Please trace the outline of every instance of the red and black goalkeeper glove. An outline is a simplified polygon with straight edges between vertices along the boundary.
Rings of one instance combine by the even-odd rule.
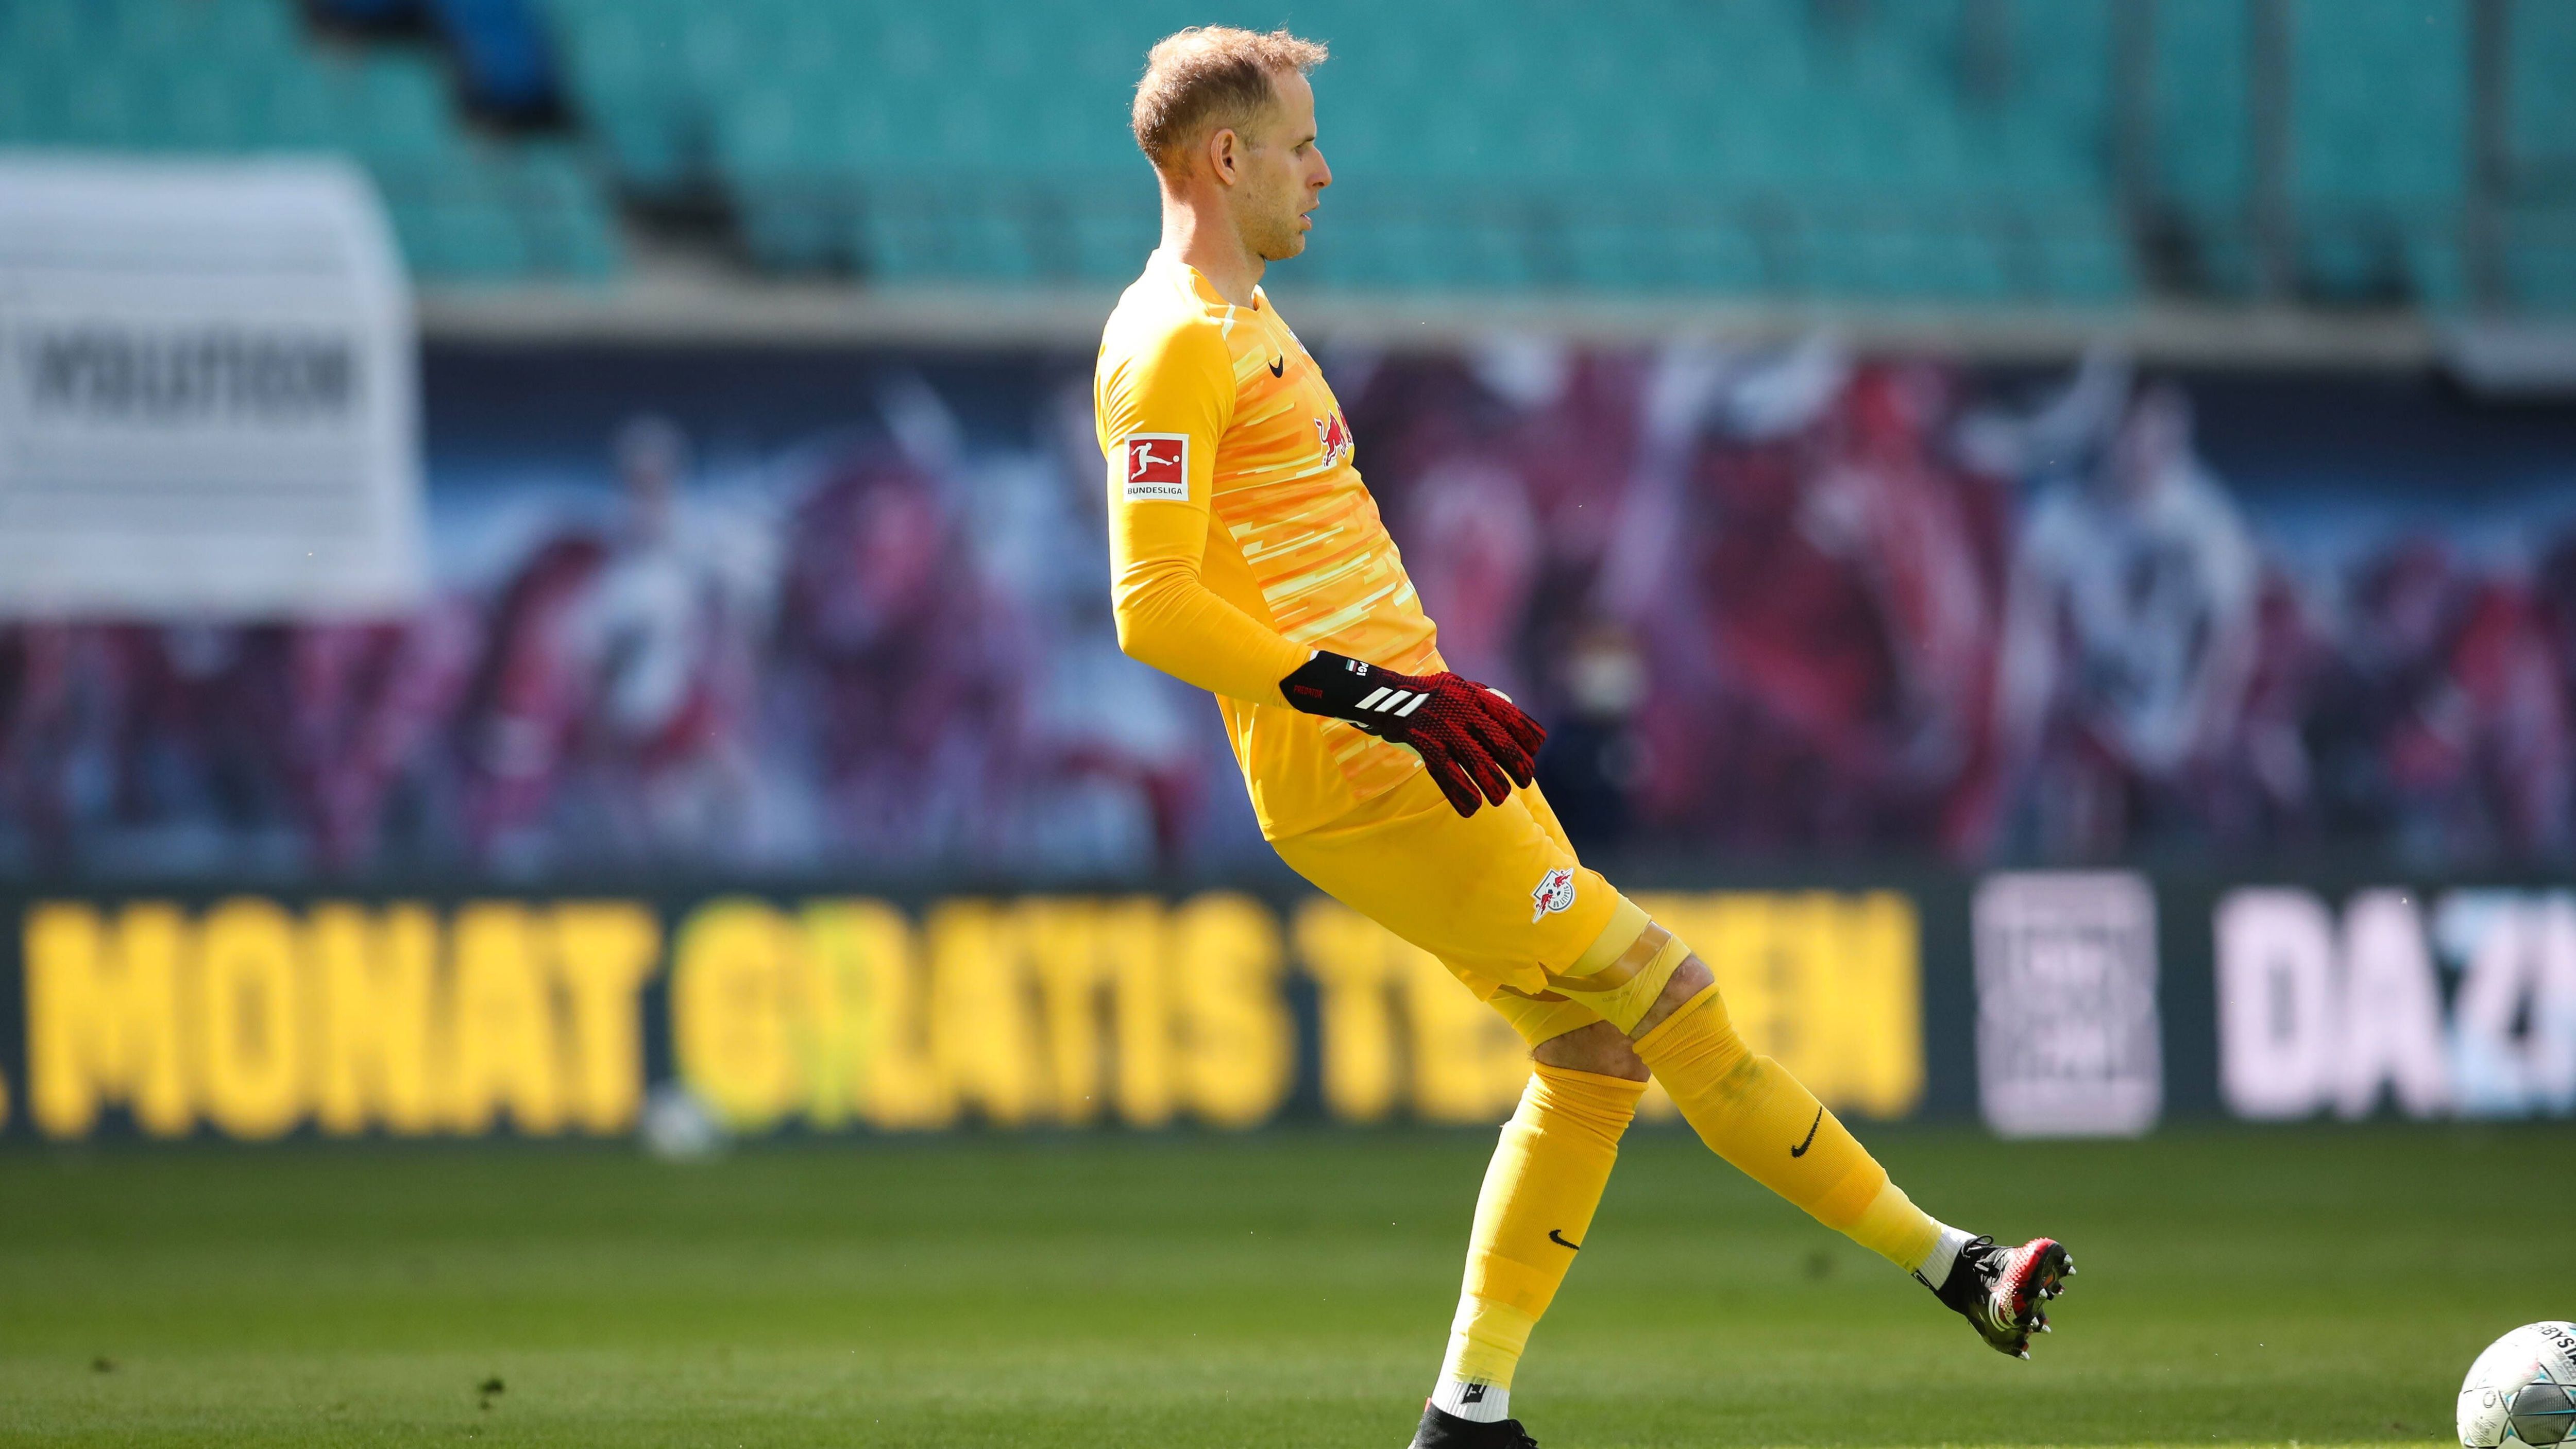
[[[1424,676],[1404,675],[1327,651],[1321,651],[1281,682],[1282,695],[1299,711],[1349,721],[1370,734],[1413,748],[1423,759],[1434,781],[1462,817],[1471,816],[1481,803],[1503,804],[1514,785],[1527,786],[1534,780],[1534,756],[1546,737],[1544,729],[1500,693],[1450,672]]]

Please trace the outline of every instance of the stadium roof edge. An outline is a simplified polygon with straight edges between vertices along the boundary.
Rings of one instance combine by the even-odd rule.
[[[2060,360],[2097,341],[2121,341],[2144,362],[2171,366],[2413,370],[2433,366],[2447,356],[2443,326],[2417,311],[2339,312],[2152,304],[2133,309],[2047,310],[1905,304],[1815,304],[1676,296],[1302,292],[1291,275],[1276,289],[1309,342],[1404,350],[1442,348],[1498,334],[1537,334],[1596,344],[1639,344],[1690,336],[1758,342],[1830,330],[1860,349],[1925,351],[1995,362]],[[490,345],[1058,347],[1091,350],[1116,296],[1103,289],[879,288],[832,282],[773,282],[699,277],[643,280],[620,287],[424,287],[418,303],[423,332],[431,342]]]

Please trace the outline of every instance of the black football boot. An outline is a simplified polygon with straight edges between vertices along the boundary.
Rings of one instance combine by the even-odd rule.
[[[1441,1410],[1426,1401],[1423,1417],[1409,1449],[1538,1449],[1537,1442],[1526,1433],[1518,1421],[1509,1419],[1488,1423],[1465,1420]]]
[[[1962,1247],[1945,1281],[1935,1285],[1918,1272],[1917,1276],[1945,1305],[1964,1316],[1990,1346],[2008,1355],[2027,1360],[2031,1334],[2051,1331],[2041,1304],[2062,1294],[2065,1280],[2075,1272],[2070,1255],[2060,1243],[2043,1236],[2016,1247],[1998,1246],[1990,1237],[1978,1236]]]

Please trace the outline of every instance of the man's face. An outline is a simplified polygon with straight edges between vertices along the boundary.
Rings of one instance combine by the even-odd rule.
[[[1291,72],[1273,77],[1278,99],[1236,136],[1239,178],[1229,197],[1237,228],[1251,253],[1265,261],[1280,261],[1302,253],[1312,224],[1308,215],[1319,203],[1321,190],[1331,183],[1331,172],[1316,143],[1314,95],[1304,76]]]

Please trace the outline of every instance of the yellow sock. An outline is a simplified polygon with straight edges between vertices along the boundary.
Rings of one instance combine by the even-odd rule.
[[[1553,1299],[1587,1234],[1616,1158],[1617,1146],[1646,1084],[1536,1064],[1513,1119],[1505,1126],[1481,1189],[1458,1310],[1432,1402],[1451,1414],[1488,1423],[1507,1417],[1510,1384],[1532,1328]]]
[[[1713,1152],[1826,1224],[1912,1273],[1922,1268],[1941,1240],[1942,1226],[1914,1205],[1875,1159],[1807,1089],[1770,1058],[1753,1055],[1732,1026],[1717,987],[1710,985],[1633,1045],[1676,1102],[1683,1116]]]

